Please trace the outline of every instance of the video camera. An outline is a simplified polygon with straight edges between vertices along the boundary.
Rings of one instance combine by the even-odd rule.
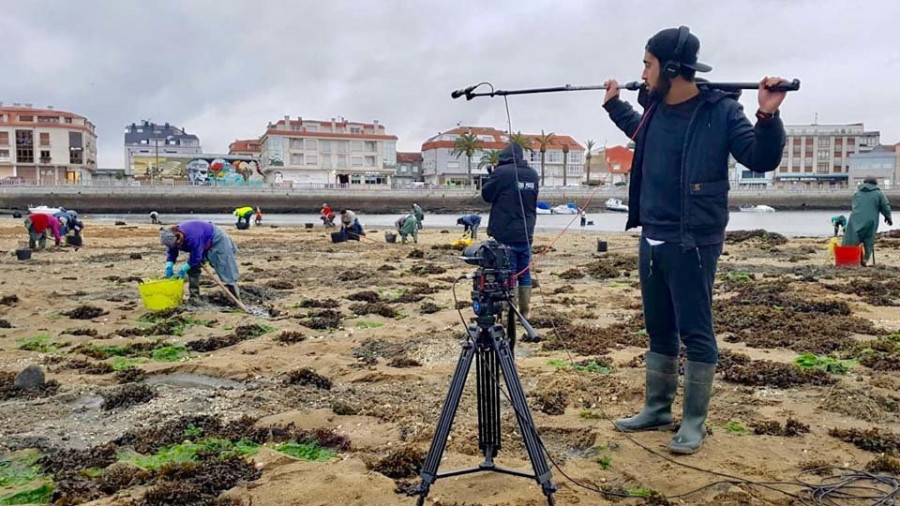
[[[471,295],[473,303],[472,307],[479,320],[486,318],[492,319],[503,312],[503,305],[514,291],[516,286],[516,273],[513,265],[513,254],[509,247],[500,243],[492,238],[479,244],[470,246],[464,250],[462,258],[466,263],[479,267],[472,276],[473,284]]]

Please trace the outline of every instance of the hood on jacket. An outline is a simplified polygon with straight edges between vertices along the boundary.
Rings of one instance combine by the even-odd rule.
[[[519,145],[514,143],[510,143],[504,148],[503,148],[499,155],[499,161],[498,165],[505,165],[514,164],[522,166],[527,164],[524,155],[524,149]]]
[[[875,184],[867,183],[863,183],[858,186],[858,191],[862,191],[866,192],[879,190],[879,187]]]

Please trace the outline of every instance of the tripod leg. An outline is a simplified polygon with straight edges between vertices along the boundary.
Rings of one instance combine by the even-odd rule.
[[[451,386],[444,403],[435,434],[420,474],[421,482],[417,488],[420,504],[422,504],[437,476],[438,469],[452,426],[464,387],[476,349],[475,345],[471,340],[464,343],[461,355],[451,381]],[[470,327],[470,334],[474,331]]]
[[[482,467],[493,467],[493,459],[501,447],[500,410],[499,370],[496,350],[491,346],[478,343],[476,355],[476,374],[479,442],[479,446],[485,457],[485,462]]]
[[[500,365],[512,405],[515,411],[519,425],[525,444],[538,484],[540,484],[549,504],[553,504],[552,494],[557,490],[551,480],[551,473],[535,426],[525,396],[515,365],[513,357],[507,340],[502,339],[502,331],[493,342],[495,346],[499,357]]]

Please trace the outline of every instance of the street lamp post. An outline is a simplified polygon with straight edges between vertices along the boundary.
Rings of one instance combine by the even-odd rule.
[[[161,137],[157,136],[158,137],[154,137],[155,145],[155,166],[150,172],[150,176],[151,186],[153,185],[154,179],[153,175],[154,171],[159,171],[159,152],[158,154],[159,141]],[[164,138],[167,141],[174,139],[174,136],[169,135]]]

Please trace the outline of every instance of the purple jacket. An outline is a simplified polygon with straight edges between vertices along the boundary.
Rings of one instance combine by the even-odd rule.
[[[211,247],[214,234],[214,225],[206,221],[193,220],[181,222],[177,225],[178,229],[184,234],[185,238],[180,248],[168,248],[167,261],[171,262],[175,262],[180,251],[189,252],[189,257],[188,264],[192,267],[200,267],[206,255],[206,253]]]

